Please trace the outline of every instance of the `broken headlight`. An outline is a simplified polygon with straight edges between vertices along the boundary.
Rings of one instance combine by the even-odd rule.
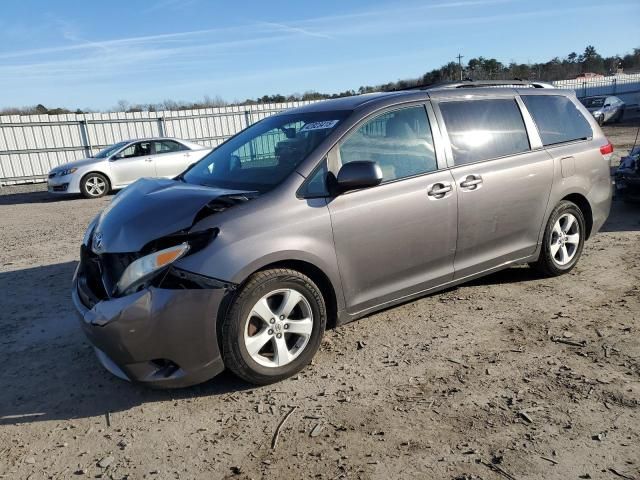
[[[203,248],[214,239],[219,229],[209,229],[204,231],[194,232],[181,232],[157,239],[145,245],[139,253],[137,258],[127,265],[121,275],[114,289],[114,294],[118,296],[132,293],[144,286],[155,277],[158,272],[162,271],[174,262],[188,254],[192,254]]]
[[[115,291],[118,295],[134,290],[157,272],[182,257],[189,251],[190,247],[188,243],[185,242],[179,245],[161,250],[155,252],[137,259],[127,266],[116,286]]]

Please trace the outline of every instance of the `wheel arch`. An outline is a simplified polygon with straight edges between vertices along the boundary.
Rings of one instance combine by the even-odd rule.
[[[569,201],[575,204],[581,211],[584,217],[586,225],[586,231],[585,239],[588,239],[591,235],[593,224],[593,213],[592,208],[587,198],[583,195],[579,193],[570,193],[562,198],[561,200]]]
[[[247,275],[240,284],[241,287],[252,275],[261,271],[280,268],[283,268],[295,270],[309,277],[319,288],[324,298],[327,311],[327,328],[332,328],[337,325],[338,307],[337,293],[335,287],[327,274],[320,268],[309,261],[296,259],[289,259],[285,260],[280,260],[268,263],[256,269]]]

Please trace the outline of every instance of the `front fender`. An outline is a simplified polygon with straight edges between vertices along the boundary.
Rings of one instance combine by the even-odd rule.
[[[331,283],[335,291],[339,309],[343,306],[344,302],[333,239],[333,234],[329,212],[324,198],[306,201],[296,201],[276,209],[258,209],[247,215],[232,215],[234,209],[228,210],[228,220],[219,224],[219,233],[209,246],[202,250],[179,260],[175,266],[189,271],[235,284],[241,284],[254,272],[274,263],[288,261],[299,261],[309,263],[324,273]]]

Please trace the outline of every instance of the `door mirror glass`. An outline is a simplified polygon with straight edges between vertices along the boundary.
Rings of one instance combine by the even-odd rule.
[[[337,181],[338,189],[342,192],[358,189],[372,187],[378,185],[382,182],[383,178],[382,170],[376,162],[370,161],[352,161],[343,165],[338,172]]]

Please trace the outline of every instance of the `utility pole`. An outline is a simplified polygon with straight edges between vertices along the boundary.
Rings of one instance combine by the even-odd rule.
[[[460,75],[460,79],[462,82],[463,78],[463,73],[461,63],[461,59],[464,58],[462,55],[458,54],[456,58],[458,59],[459,69]]]

